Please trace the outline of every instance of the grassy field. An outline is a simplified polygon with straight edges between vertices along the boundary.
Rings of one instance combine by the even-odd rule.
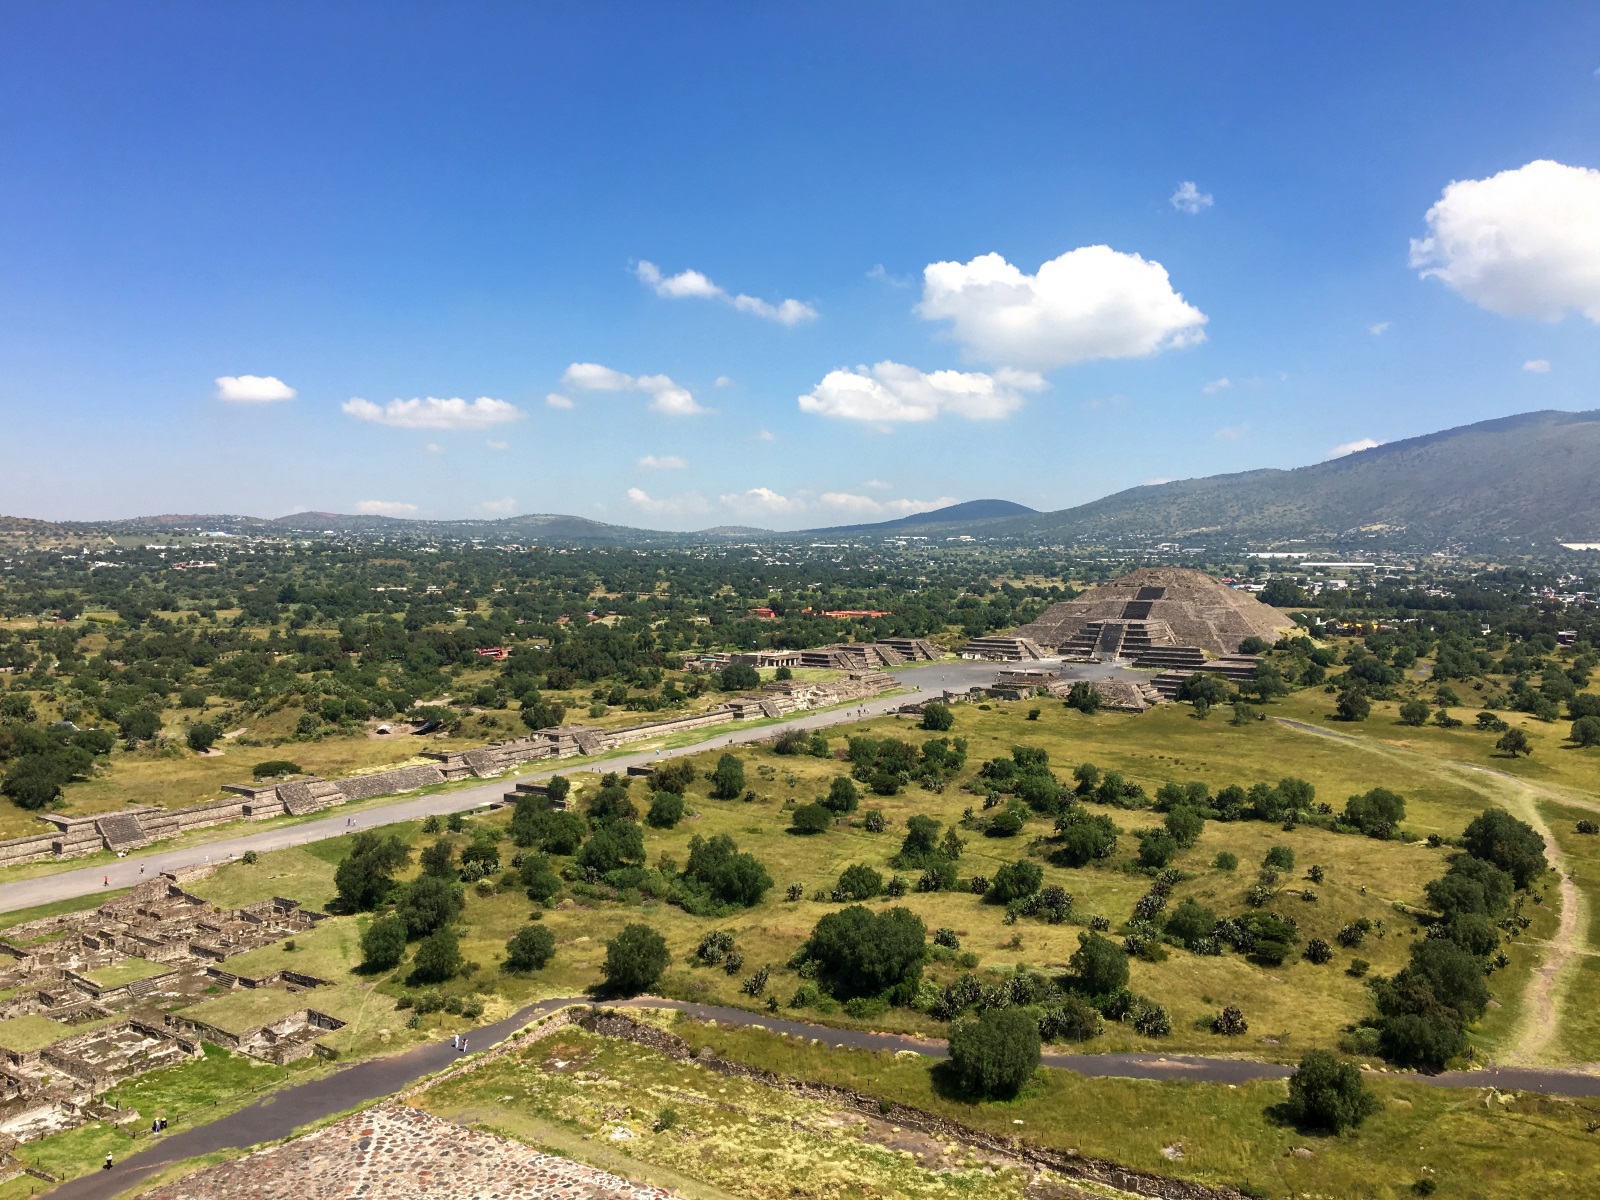
[[[115,1017],[100,1018],[77,1025],[68,1025],[34,1013],[0,1020],[0,1046],[19,1053],[41,1050],[57,1043],[115,1022]]]
[[[84,973],[86,977],[102,988],[109,989],[155,976],[173,972],[175,968],[170,964],[132,958]]]

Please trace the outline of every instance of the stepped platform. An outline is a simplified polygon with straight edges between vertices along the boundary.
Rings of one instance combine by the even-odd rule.
[[[141,824],[139,810],[126,810],[108,814],[98,819],[95,824],[104,841],[105,848],[115,851],[131,850],[150,844],[151,840]]]
[[[941,652],[928,639],[918,638],[885,638],[880,641],[880,645],[891,647],[901,655],[904,661],[912,662],[921,661],[934,661],[941,657]]]
[[[1201,673],[1221,675],[1235,685],[1248,682],[1254,678],[1260,659],[1255,656],[1236,655],[1210,661],[1194,666],[1163,671],[1151,681],[1152,685],[1166,699],[1174,699],[1185,681],[1193,675]]]
[[[1040,645],[1028,637],[1016,636],[986,636],[972,639],[964,645],[959,653],[961,658],[971,660],[1013,662],[1041,660],[1047,656]]]

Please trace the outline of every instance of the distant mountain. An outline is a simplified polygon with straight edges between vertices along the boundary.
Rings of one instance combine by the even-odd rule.
[[[887,521],[867,524],[831,527],[800,531],[800,535],[839,534],[890,534],[912,530],[928,532],[950,528],[982,527],[995,521],[1041,514],[1026,506],[1001,499],[981,499],[956,504]]]
[[[1332,538],[1357,531],[1400,536],[1411,542],[1448,539],[1481,544],[1509,540],[1538,542],[1600,541],[1600,410],[1574,413],[1547,410],[1487,421],[1383,445],[1318,464],[1289,470],[1260,470],[1136,487],[1075,508],[984,525],[984,535],[1050,540],[1201,539],[1234,536],[1254,538]]]

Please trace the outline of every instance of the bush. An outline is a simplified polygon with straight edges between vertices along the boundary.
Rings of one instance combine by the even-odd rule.
[[[820,802],[827,808],[836,813],[847,814],[855,811],[859,804],[860,794],[850,778],[842,775],[836,777],[831,781],[828,795]]]
[[[657,765],[651,774],[650,781],[652,786],[660,790],[685,795],[696,779],[696,772],[692,763],[685,758],[667,760]]]
[[[1165,934],[1191,949],[1215,934],[1217,919],[1214,911],[1199,904],[1191,898],[1180,903],[1167,918],[1164,928]]]
[[[258,860],[258,855],[256,851],[252,850],[246,850],[241,856],[241,862],[246,865],[254,865]]]
[[[400,917],[391,915],[375,919],[360,936],[364,968],[373,971],[389,970],[398,965],[404,956],[407,943],[407,923]]]
[[[1404,725],[1412,727],[1421,727],[1429,720],[1430,712],[1428,704],[1424,701],[1414,699],[1404,702],[1399,708],[1399,721]]]
[[[717,835],[705,840],[697,835],[689,842],[689,857],[683,873],[683,880],[694,889],[707,895],[720,904],[747,907],[755,905],[772,885],[772,880],[760,862],[750,854],[740,852],[735,842],[726,835]]]
[[[1043,877],[1042,870],[1035,864],[1026,859],[1003,864],[995,873],[987,898],[993,903],[1004,904],[1031,896],[1039,890]]]
[[[565,856],[575,854],[584,840],[586,827],[581,817],[576,813],[568,811],[550,813],[543,827],[540,847],[547,853]]]
[[[1269,849],[1263,861],[1263,865],[1269,868],[1285,871],[1293,871],[1295,860],[1294,852],[1288,847],[1276,845]]]
[[[759,687],[761,681],[758,671],[751,665],[744,663],[731,663],[720,671],[717,685],[721,691],[728,692],[753,689]]]
[[[1023,829],[1025,822],[1022,814],[1013,808],[1007,808],[988,820],[984,830],[986,836],[995,837],[1015,837]]]
[[[1364,692],[1358,689],[1350,689],[1340,692],[1336,705],[1338,719],[1353,722],[1365,721],[1370,715],[1371,707],[1369,699]]]
[[[1579,746],[1587,748],[1600,745],[1600,716],[1589,715],[1580,718],[1573,723],[1570,733],[1570,739]]]
[[[896,907],[875,915],[863,906],[854,905],[823,916],[799,954],[803,961],[813,962],[837,999],[877,995],[892,991],[904,993],[907,1000],[918,982],[926,953],[925,928],[921,919],[907,909]]]
[[[463,965],[458,938],[452,929],[445,927],[436,930],[419,943],[414,956],[410,981],[414,983],[442,983],[458,974]]]
[[[938,701],[931,701],[924,705],[919,728],[925,730],[939,732],[949,731],[954,725],[954,714],[949,705]]]
[[[459,887],[454,881],[437,875],[422,874],[407,886],[396,912],[406,923],[410,936],[422,938],[454,922],[461,913],[463,903]]]
[[[656,791],[653,796],[646,817],[647,823],[653,827],[669,829],[675,827],[685,814],[685,803],[683,797],[677,793],[665,791]]]
[[[186,740],[190,749],[197,753],[203,753],[211,749],[217,740],[221,737],[222,731],[220,727],[214,724],[201,722],[190,726],[186,734]]]
[[[258,780],[266,778],[298,774],[302,773],[302,768],[296,763],[286,760],[269,760],[255,764],[252,768],[252,777]]]
[[[1248,1031],[1248,1024],[1242,1012],[1238,1007],[1230,1005],[1225,1007],[1217,1017],[1213,1019],[1212,1026],[1214,1032],[1224,1036],[1240,1036]]]
[[[506,943],[505,968],[515,972],[525,972],[542,968],[550,961],[555,951],[555,937],[544,925],[531,924],[525,926]]]
[[[813,803],[797,807],[791,814],[791,828],[794,832],[807,835],[825,832],[833,826],[834,814],[830,809],[819,803]]]
[[[1213,864],[1217,869],[1230,872],[1236,870],[1238,863],[1237,855],[1229,851],[1222,851],[1217,854]]]
[[[1181,849],[1187,849],[1193,846],[1203,830],[1205,822],[1205,815],[1192,807],[1182,806],[1171,809],[1167,814],[1165,820],[1165,828]]]
[[[1069,964],[1073,989],[1092,999],[1101,1000],[1111,996],[1127,986],[1130,974],[1127,954],[1121,947],[1096,932],[1078,934],[1079,949],[1072,954]]]
[[[607,943],[603,973],[607,987],[613,992],[630,995],[645,991],[656,983],[671,959],[665,940],[649,926],[635,923],[627,926]]]
[[[962,1022],[951,1031],[949,1046],[951,1069],[963,1091],[971,1096],[988,1099],[1013,1097],[1039,1066],[1041,1041],[1037,1021],[1021,1009],[1005,1008],[985,1013],[976,1019]]]
[[[642,830],[639,826],[630,822],[616,822],[598,827],[588,841],[583,844],[577,856],[577,865],[601,874],[629,866],[641,866],[645,860]]]
[[[1049,1007],[1039,1016],[1038,1023],[1041,1039],[1048,1042],[1071,1041],[1087,1041],[1099,1035],[1103,1029],[1103,1020],[1099,1012],[1076,996],[1069,995],[1062,998],[1059,1004]]]
[[[1389,839],[1406,815],[1406,805],[1403,797],[1387,789],[1379,787],[1361,795],[1351,797],[1347,800],[1342,818],[1345,824],[1356,827],[1369,836]]]
[[[1170,864],[1178,850],[1178,842],[1163,829],[1146,829],[1139,833],[1139,853],[1138,858],[1140,865],[1150,868],[1163,868]]]
[[[836,890],[845,900],[860,901],[871,899],[882,893],[884,884],[881,874],[866,865],[856,864],[847,868],[841,873]]]
[[[1157,1038],[1170,1035],[1172,1028],[1170,1015],[1162,1005],[1147,1002],[1137,1005],[1131,1014],[1133,1027],[1142,1036]]]
[[[1307,960],[1316,965],[1323,965],[1330,961],[1333,956],[1332,948],[1327,941],[1321,938],[1312,938],[1307,944],[1304,955]]]
[[[1304,1056],[1289,1083],[1288,1112],[1293,1120],[1303,1128],[1324,1130],[1336,1134],[1357,1126],[1378,1109],[1379,1103],[1368,1089],[1358,1068],[1352,1064],[1340,1061],[1327,1051],[1315,1050]]]
[[[1543,839],[1528,825],[1500,809],[1488,809],[1470,823],[1463,835],[1463,843],[1468,853],[1492,864],[1511,875],[1519,888],[1525,888],[1548,869]]]
[[[518,873],[529,898],[539,903],[547,903],[561,890],[562,882],[547,859],[543,855],[529,854],[522,858]]]

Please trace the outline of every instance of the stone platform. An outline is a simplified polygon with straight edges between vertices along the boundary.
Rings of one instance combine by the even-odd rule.
[[[513,1141],[472,1130],[405,1106],[386,1103],[289,1143],[198,1171],[182,1180],[144,1193],[145,1200],[374,1200],[674,1200],[674,1193],[636,1183],[580,1163],[545,1154]]]

